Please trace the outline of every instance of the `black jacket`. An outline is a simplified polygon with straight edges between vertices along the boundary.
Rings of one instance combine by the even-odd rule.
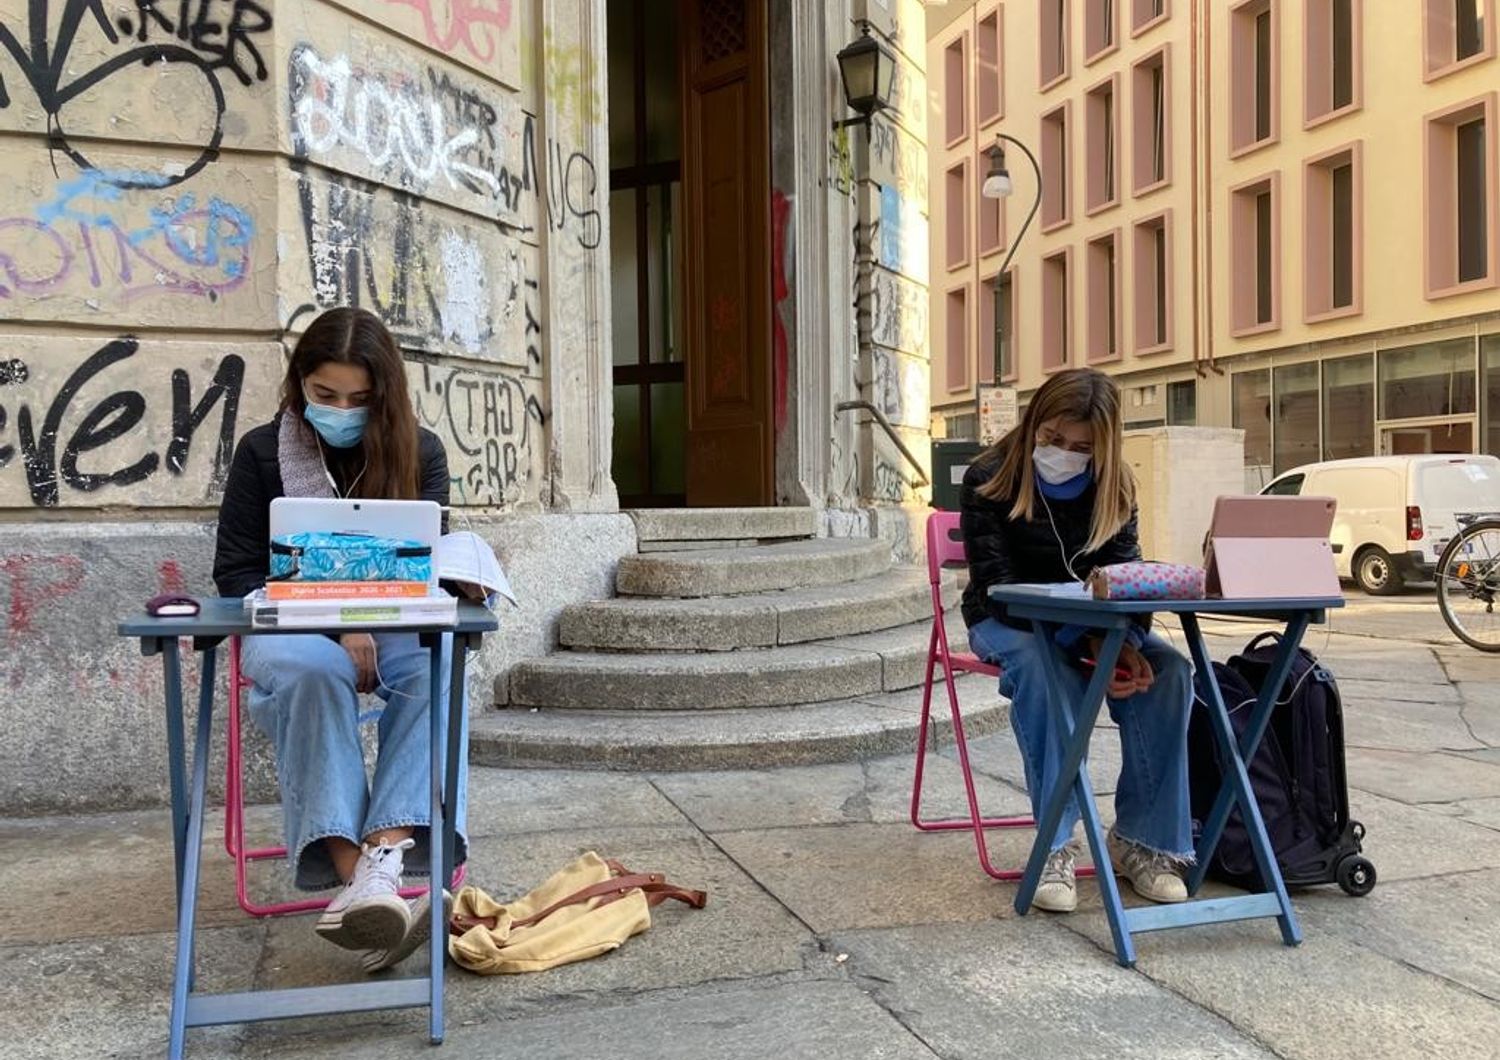
[[[265,584],[269,565],[269,502],[284,495],[278,455],[279,418],[251,430],[241,438],[232,461],[220,507],[213,577],[221,597],[241,597]],[[449,501],[449,473],[443,442],[433,432],[419,427],[419,455],[421,470],[421,498],[446,506]],[[330,472],[343,484],[351,477],[346,465],[358,459],[359,447],[348,450],[330,450]]]
[[[998,584],[1067,582],[1075,579],[1064,560],[1064,550],[1078,578],[1086,578],[1094,567],[1140,559],[1137,514],[1098,551],[1079,554],[1088,540],[1096,490],[1092,484],[1077,498],[1070,500],[1048,499],[1044,508],[1038,498],[1036,517],[1029,521],[1011,520],[1012,497],[993,501],[977,492],[996,472],[994,459],[970,465],[961,489],[961,527],[971,578],[963,594],[962,614],[969,627],[991,616],[1015,628],[1031,631],[1030,622],[1008,619],[1002,607],[989,601],[988,588]]]

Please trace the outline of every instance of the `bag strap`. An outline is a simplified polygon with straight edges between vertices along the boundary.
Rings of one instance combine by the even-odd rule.
[[[1279,643],[1281,639],[1281,633],[1274,631],[1264,631],[1247,644],[1243,650],[1244,654],[1255,650],[1268,640]]]
[[[675,899],[698,909],[705,908],[707,900],[706,892],[680,887],[668,883],[661,873],[631,873],[617,861],[610,860],[605,863],[616,874],[610,879],[587,886],[564,897],[529,917],[513,920],[511,926],[515,928],[532,926],[558,910],[573,905],[584,904],[596,898],[602,899],[597,905],[602,906],[624,897],[634,890],[640,890],[645,894],[648,906],[653,908],[669,899]],[[450,933],[461,934],[479,925],[492,930],[497,926],[497,917],[476,918],[455,914],[450,924]]]

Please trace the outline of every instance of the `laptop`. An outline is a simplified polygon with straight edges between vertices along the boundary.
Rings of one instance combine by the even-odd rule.
[[[272,500],[269,515],[271,537],[300,532],[334,532],[357,533],[412,541],[435,548],[441,535],[442,508],[434,501],[312,498],[283,498]],[[434,563],[432,584],[436,585],[437,567]]]
[[[1211,598],[1237,599],[1341,597],[1342,593],[1329,540],[1336,504],[1332,498],[1311,496],[1220,496],[1215,504],[1209,537],[1205,546],[1206,594]]]

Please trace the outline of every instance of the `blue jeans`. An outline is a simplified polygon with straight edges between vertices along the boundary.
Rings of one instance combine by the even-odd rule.
[[[1122,700],[1108,700],[1108,708],[1119,729],[1123,764],[1115,792],[1116,834],[1149,848],[1187,861],[1193,858],[1186,738],[1193,697],[1193,674],[1190,662],[1159,637],[1148,634],[1140,650],[1156,674],[1151,689]],[[988,618],[969,629],[970,649],[982,659],[1003,667],[999,691],[1011,700],[1011,724],[1021,751],[1034,814],[1039,819],[1058,781],[1064,753],[1064,739],[1049,708],[1045,675],[1036,636]],[[1054,851],[1067,843],[1080,816],[1075,798],[1070,798],[1050,846]],[[1087,682],[1084,674],[1069,664],[1061,666],[1065,694],[1074,706],[1081,701]]]
[[[299,889],[316,890],[341,883],[323,839],[336,836],[357,844],[366,836],[383,829],[413,827],[416,845],[404,861],[414,875],[425,873],[430,865],[429,651],[419,645],[416,633],[375,633],[377,663],[382,684],[376,695],[386,703],[378,719],[378,755],[372,780],[367,780],[359,728],[360,716],[355,667],[340,643],[317,634],[247,636],[241,644],[242,673],[255,684],[246,699],[252,719],[273,742],[282,797],[285,839]],[[467,699],[461,713],[461,750],[458,775],[456,863],[466,861]],[[442,638],[444,703],[447,699],[451,637]]]

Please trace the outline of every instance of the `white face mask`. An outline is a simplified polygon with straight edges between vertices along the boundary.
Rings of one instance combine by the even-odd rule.
[[[1037,473],[1045,482],[1055,485],[1063,483],[1087,471],[1092,459],[1090,454],[1073,452],[1056,446],[1047,446],[1037,445],[1033,451],[1033,462]]]

